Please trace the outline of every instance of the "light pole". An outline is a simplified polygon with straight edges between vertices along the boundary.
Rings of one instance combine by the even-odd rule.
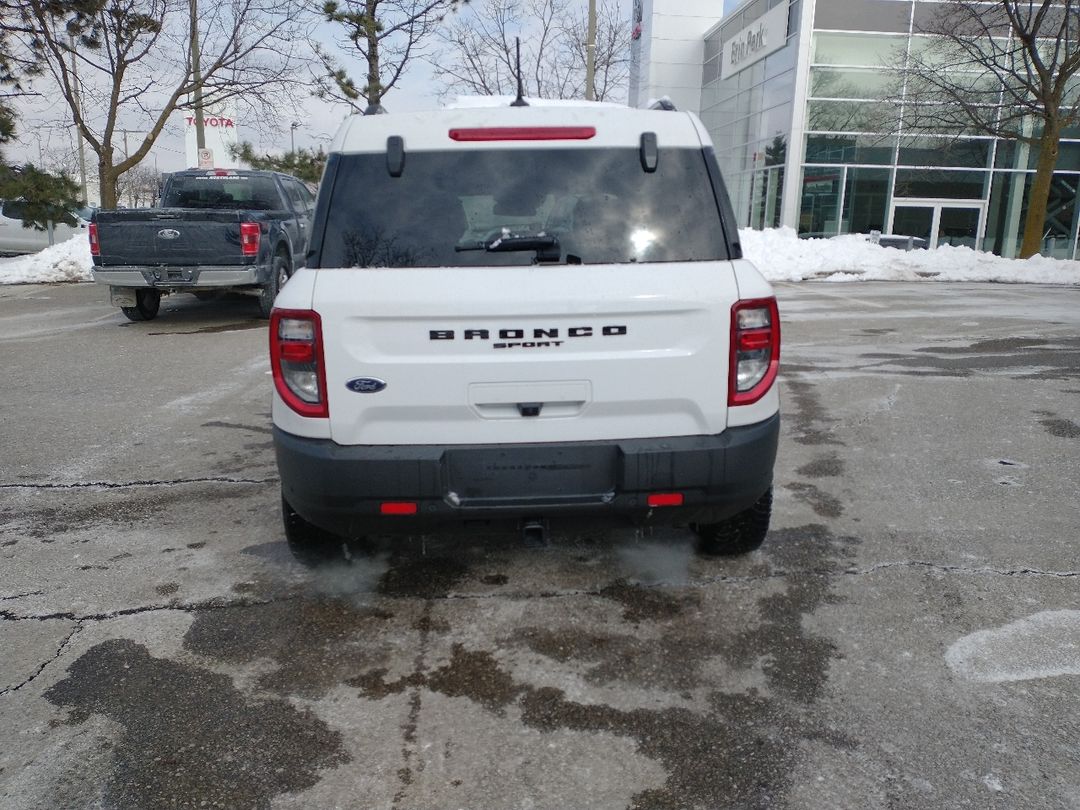
[[[78,77],[75,47],[75,38],[73,34],[69,34],[71,65],[73,80],[73,98],[75,113],[74,119],[76,137],[78,141],[78,150],[81,186],[84,206],[88,204],[88,187],[84,144],[81,126],[81,88]]]
[[[300,123],[295,121],[291,123],[290,132],[291,152],[295,154],[295,130],[299,127]]]
[[[596,27],[596,0],[589,0],[588,19],[588,40],[586,44],[587,59],[586,70],[586,76],[585,99],[591,101],[595,99],[595,91],[594,87],[595,81]]]

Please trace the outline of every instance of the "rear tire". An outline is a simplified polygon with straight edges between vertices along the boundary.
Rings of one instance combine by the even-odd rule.
[[[715,556],[731,556],[744,554],[757,549],[763,544],[769,528],[773,495],[771,486],[751,507],[721,522],[708,524],[696,524],[692,527],[699,537],[699,548],[703,554]]]
[[[278,294],[291,275],[291,269],[287,259],[283,254],[279,253],[274,256],[270,278],[266,284],[261,288],[259,298],[260,313],[263,318],[269,318],[276,298]]]
[[[281,506],[286,540],[293,557],[306,566],[315,567],[332,563],[347,562],[351,557],[347,541],[308,522],[293,509],[286,499],[282,495]]]
[[[158,314],[160,308],[161,292],[155,289],[135,289],[136,303],[135,307],[121,307],[122,312],[130,321],[148,321],[154,319]]]

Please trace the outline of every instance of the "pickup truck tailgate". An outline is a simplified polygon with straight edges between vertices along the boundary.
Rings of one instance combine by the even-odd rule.
[[[101,253],[99,266],[146,265],[192,266],[199,265],[236,265],[253,261],[253,257],[243,257],[240,242],[240,214],[235,211],[184,209],[137,209],[99,212],[96,217]]]

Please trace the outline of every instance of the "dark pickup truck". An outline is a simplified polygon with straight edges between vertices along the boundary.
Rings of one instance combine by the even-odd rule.
[[[162,294],[190,292],[200,296],[231,290],[257,295],[262,315],[268,317],[279,289],[305,260],[315,196],[299,179],[275,172],[248,170],[212,169],[180,171],[169,176],[163,188],[161,208],[97,210],[89,226],[94,281],[110,286],[110,302],[121,307],[125,315],[133,321],[151,320],[158,314]]]

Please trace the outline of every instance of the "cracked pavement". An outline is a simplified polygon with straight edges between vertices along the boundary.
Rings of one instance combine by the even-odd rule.
[[[313,568],[294,560],[282,540],[269,417],[265,331],[248,300],[165,299],[161,319],[129,325],[92,285],[0,287],[0,343],[6,351],[0,497],[0,810],[67,807],[378,808],[895,808],[1080,806],[1076,705],[1080,687],[1080,506],[1080,289],[999,285],[806,283],[781,286],[783,424],[772,531],[763,550],[737,559],[702,559],[681,530],[564,534],[540,551],[507,536],[430,537],[375,549],[346,563]]]

